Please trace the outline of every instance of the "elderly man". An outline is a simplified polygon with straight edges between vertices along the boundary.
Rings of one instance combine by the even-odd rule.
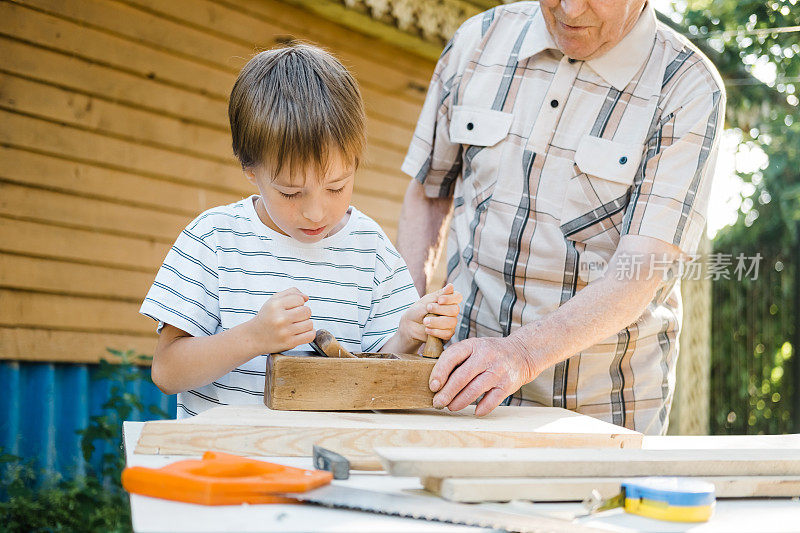
[[[695,253],[703,231],[725,102],[723,85],[713,65],[685,40],[656,21],[653,8],[643,0],[545,0],[501,6],[467,20],[444,50],[437,66],[402,170],[415,178],[407,189],[397,243],[420,290],[424,288],[434,259],[438,257],[451,209],[446,276],[465,297],[454,344],[447,348],[430,376],[435,406],[459,410],[480,398],[475,414],[484,415],[500,404],[560,406],[650,434],[665,432],[674,388],[681,310],[678,263]]]

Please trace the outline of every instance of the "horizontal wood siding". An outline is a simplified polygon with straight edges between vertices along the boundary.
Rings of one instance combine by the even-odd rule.
[[[104,356],[106,347],[151,353],[155,343],[154,323],[138,314],[138,308],[165,254],[182,228],[195,216],[209,207],[230,203],[254,192],[231,154],[226,100],[238,71],[253,53],[293,38],[313,42],[335,53],[358,77],[367,107],[369,143],[366,159],[358,175],[352,203],[378,221],[393,239],[408,178],[399,171],[433,68],[433,63],[277,0],[22,0],[0,2],[0,184],[0,359],[93,362]]]

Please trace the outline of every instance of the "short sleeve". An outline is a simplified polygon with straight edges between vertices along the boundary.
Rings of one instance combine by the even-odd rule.
[[[404,260],[387,239],[385,248],[378,253],[377,257],[369,317],[362,336],[362,352],[373,352],[379,350],[394,334],[398,329],[403,313],[420,298]]]
[[[445,48],[436,66],[414,134],[401,169],[423,185],[426,196],[434,198],[451,197],[456,177],[460,174],[462,165],[461,145],[451,141],[449,133],[450,109],[457,78],[457,70],[453,52],[454,37]]]
[[[216,250],[199,235],[197,225],[193,223],[183,230],[168,253],[140,309],[140,313],[159,322],[158,333],[166,323],[185,331],[193,336],[208,336],[216,333],[220,330],[217,260]]]
[[[686,254],[693,255],[697,252],[706,223],[710,192],[719,148],[725,109],[725,97],[722,89],[693,96],[671,111],[667,110],[645,147],[645,157],[623,220],[621,235],[632,234],[653,237],[677,246]]]

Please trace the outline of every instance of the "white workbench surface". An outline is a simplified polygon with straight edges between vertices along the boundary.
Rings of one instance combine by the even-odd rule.
[[[132,527],[136,533],[189,532],[410,532],[472,533],[492,530],[329,508],[310,505],[277,505],[206,506],[168,501],[131,494]],[[760,532],[800,532],[800,500],[777,499],[726,499],[717,501],[715,513],[709,523],[685,524],[657,521],[626,513],[619,509],[599,514],[580,522],[598,529],[620,532],[642,531],[707,533]],[[350,480],[333,482],[359,488],[388,492],[415,491],[422,489],[417,478],[392,477],[381,473],[351,473]],[[133,453],[144,423],[125,421],[123,431],[127,466],[160,467],[188,456],[146,455]],[[579,503],[555,503],[513,504],[483,504],[495,509],[507,506],[517,513],[526,508],[538,513],[569,518],[582,510]],[[313,468],[310,458],[284,457],[263,457],[270,461],[305,468]]]

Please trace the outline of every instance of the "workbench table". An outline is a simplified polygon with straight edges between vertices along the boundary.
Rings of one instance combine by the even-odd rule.
[[[136,533],[173,532],[377,532],[439,532],[446,533],[492,531],[484,529],[308,505],[249,505],[212,507],[162,500],[131,494],[132,527]],[[616,510],[607,512],[585,519],[580,522],[600,529],[619,532],[643,531],[664,532],[743,532],[766,531],[775,532],[800,530],[800,502],[796,499],[718,499],[712,521],[699,524],[683,524],[653,520]],[[417,478],[396,478],[380,473],[351,473],[350,480],[333,482],[359,488],[388,492],[419,491],[421,486]],[[122,430],[127,466],[159,467],[189,457],[185,456],[145,455],[133,453],[144,423],[126,421]],[[532,511],[557,517],[570,517],[582,510],[579,503],[535,503],[515,502],[507,504],[479,504],[495,509],[507,508],[516,512]],[[265,460],[305,468],[312,468],[311,458],[283,457],[264,457]],[[668,442],[669,437],[646,437],[643,445]]]

